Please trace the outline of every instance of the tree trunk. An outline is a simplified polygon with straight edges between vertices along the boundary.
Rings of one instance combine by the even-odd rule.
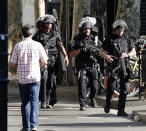
[[[106,14],[106,10],[107,2],[106,1],[108,0],[91,0],[91,4],[90,2],[92,8],[90,10],[92,16],[95,16],[99,18],[103,18],[105,15]]]
[[[14,45],[20,41],[21,41],[21,34],[22,18],[22,1],[20,0],[8,0],[8,51],[10,55],[9,54],[9,58],[10,60],[12,50]],[[15,70],[13,69],[11,69],[10,65],[9,67],[9,74],[14,73],[15,73]]]
[[[38,0],[38,3],[39,7],[38,5],[39,9],[38,7],[39,11],[39,17],[41,17],[45,15],[45,0]]]
[[[128,26],[128,30],[126,31],[128,35],[130,35],[139,36],[140,34],[140,25],[141,27],[140,19],[140,4],[141,0],[119,0],[118,3],[118,8],[117,12],[116,19],[122,19],[126,21]]]
[[[61,0],[60,9],[60,28],[62,41],[65,47],[66,47],[66,3],[65,5],[66,1],[67,0]]]
[[[35,19],[39,19],[37,18],[41,17],[45,15],[45,0],[35,0]]]

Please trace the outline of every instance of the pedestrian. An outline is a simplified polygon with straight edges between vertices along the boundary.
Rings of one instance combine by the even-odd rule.
[[[52,108],[57,101],[56,90],[57,85],[56,84],[56,79],[58,70],[57,69],[58,64],[57,63],[57,59],[58,51],[61,51],[64,56],[64,58],[65,66],[67,67],[69,62],[67,54],[63,45],[61,41],[61,37],[59,32],[54,29],[56,20],[54,16],[52,15],[46,15],[43,20],[42,23],[41,30],[40,30],[33,36],[33,40],[35,40],[41,43],[45,49],[47,53],[49,60],[48,58],[48,63],[46,67],[42,69],[41,73],[42,75],[40,92],[40,96],[41,108]]]
[[[28,25],[23,26],[22,29],[22,35],[24,36],[24,40],[23,40],[17,44],[15,46],[12,53],[11,62],[13,67],[16,68],[17,68],[17,72],[18,82],[20,93],[22,105],[21,103],[22,122],[23,126],[24,127],[20,130],[23,131],[36,131],[38,120],[39,98],[38,100],[39,95],[40,85],[40,67],[42,67],[46,65],[47,64],[47,60],[48,58],[44,49],[41,43],[32,40],[33,31],[33,27],[32,26],[27,24]]]
[[[104,110],[107,113],[109,113],[111,104],[111,99],[114,92],[114,90],[116,87],[117,86],[116,83],[119,78],[120,82],[120,92],[118,104],[118,111],[117,115],[120,116],[128,116],[128,115],[125,111],[125,107],[126,99],[128,92],[128,87],[129,83],[130,73],[128,69],[129,65],[129,58],[137,56],[136,55],[135,47],[133,43],[129,38],[128,40],[128,36],[125,35],[124,32],[127,28],[127,25],[125,21],[120,19],[117,19],[113,24],[113,34],[109,35],[109,37],[105,40],[100,49],[100,56],[104,58],[107,62],[107,66],[106,70],[107,72],[106,74],[108,78],[107,88],[106,95],[106,104]]]
[[[86,89],[87,91],[87,85],[90,85],[90,91],[89,98],[91,105],[91,106],[95,108],[97,104],[96,103],[95,97],[96,95],[96,90],[98,86],[98,77],[97,66],[97,62],[98,50],[99,50],[95,42],[95,37],[91,34],[92,28],[93,26],[91,22],[87,21],[85,22],[83,22],[83,23],[79,29],[80,31],[74,38],[73,42],[71,46],[70,55],[71,57],[75,57],[75,66],[77,71],[78,85],[78,92],[80,108],[80,111],[84,111],[87,104],[87,94]]]

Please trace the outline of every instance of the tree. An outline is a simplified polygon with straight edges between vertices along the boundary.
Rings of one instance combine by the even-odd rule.
[[[116,19],[122,19],[126,21],[128,26],[128,30],[127,31],[128,35],[130,35],[139,36],[140,34],[140,25],[141,27],[140,20],[140,4],[141,0],[118,0],[118,7],[117,12]]]
[[[35,17],[37,20],[40,16],[41,17],[45,15],[45,0],[35,0]]]
[[[17,0],[13,1],[12,0],[8,0],[8,39],[9,37],[8,42],[8,51],[10,55],[9,54],[9,58],[10,58],[13,46],[18,42],[21,40],[21,33],[22,17],[22,2],[21,0]],[[9,68],[9,72],[14,73],[15,73],[15,70],[11,69],[10,65]]]

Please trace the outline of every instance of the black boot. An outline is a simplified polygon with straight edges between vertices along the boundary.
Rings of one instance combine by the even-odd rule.
[[[106,104],[104,108],[105,113],[109,113],[110,109],[110,105],[108,104]]]
[[[46,108],[52,109],[51,108],[54,106],[50,105],[50,104],[49,100],[46,104]]]
[[[97,104],[95,98],[91,99],[91,105],[94,109],[95,108],[97,107]]]
[[[128,115],[125,111],[121,110],[119,110],[117,114],[117,116],[122,116],[127,117]]]
[[[44,108],[42,109],[46,108],[46,102],[44,101],[42,102],[41,103],[41,108]]]
[[[80,106],[80,111],[85,111],[85,106]]]
[[[83,111],[85,111],[85,109],[87,105],[85,104],[86,105],[80,104],[80,109],[78,110]]]

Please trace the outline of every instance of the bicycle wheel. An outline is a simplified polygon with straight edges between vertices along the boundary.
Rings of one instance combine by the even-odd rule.
[[[134,69],[133,72],[134,76],[135,74],[135,79],[129,79],[128,93],[127,97],[131,97],[136,95],[137,93],[138,95],[139,89],[139,78],[138,80],[139,76],[139,65],[137,62],[136,67],[135,64],[136,61],[130,60],[130,65],[133,70],[134,65],[135,67]],[[120,89],[119,91],[120,87],[120,79],[118,79],[116,85],[117,83],[116,89],[114,91],[113,96],[115,97],[119,97],[119,95]]]
[[[131,97],[137,95],[139,92],[139,80],[137,79],[133,80],[130,80],[129,82],[128,93],[127,97]],[[118,79],[117,83],[117,87],[114,91],[113,97],[114,96],[115,97],[119,97],[119,95],[120,89],[119,91],[120,87],[120,82]]]

